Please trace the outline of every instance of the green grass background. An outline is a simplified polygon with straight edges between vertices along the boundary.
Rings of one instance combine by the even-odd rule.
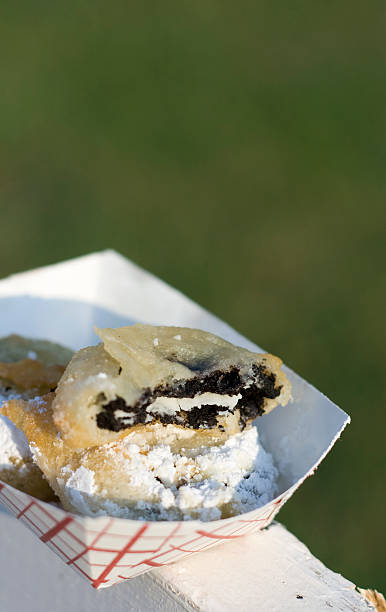
[[[350,413],[353,422],[321,467],[280,513],[280,519],[327,565],[360,585],[385,589],[385,408],[386,102],[386,3],[312,2],[167,2],[14,2],[3,0],[0,9],[0,276],[108,247],[114,248],[183,291],[286,362]]]

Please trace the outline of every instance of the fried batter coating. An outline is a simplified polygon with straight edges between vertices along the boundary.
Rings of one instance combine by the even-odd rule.
[[[237,347],[212,334],[194,329],[136,324],[125,328],[96,330],[104,344],[81,350],[74,356],[59,383],[53,406],[54,420],[67,443],[77,449],[121,439],[132,429],[145,433],[153,423],[172,424],[181,430],[192,429],[201,434],[208,430],[217,435],[223,432],[227,436],[241,430],[256,417],[269,411],[279,404],[285,405],[291,397],[290,383],[281,369],[281,359],[268,354],[257,354],[243,348]]]
[[[55,388],[65,369],[65,366],[59,365],[46,365],[39,361],[27,358],[15,363],[0,363],[0,377],[6,383],[11,384],[23,391],[30,390],[37,394],[40,393],[44,394]]]
[[[36,359],[47,365],[54,365],[58,364],[66,366],[72,356],[73,352],[68,348],[51,341],[24,337],[15,334],[0,338],[0,362],[15,362],[20,361],[29,357]]]
[[[3,412],[26,434],[34,453],[34,459],[44,473],[66,510],[92,516],[104,515],[151,520],[182,520],[198,518],[208,520],[229,516],[245,511],[245,494],[253,490],[255,496],[246,503],[262,503],[266,500],[267,478],[275,477],[276,471],[272,465],[266,463],[261,476],[252,472],[265,451],[256,445],[257,430],[252,427],[226,441],[212,440],[208,447],[197,446],[196,432],[188,431],[195,441],[196,445],[191,445],[192,440],[186,437],[184,447],[174,425],[163,426],[157,423],[151,426],[153,435],[146,438],[134,431],[118,441],[75,451],[61,437],[52,418],[52,393],[41,398],[28,401],[20,400],[11,400],[3,406]],[[158,430],[168,431],[169,444],[159,444]]]
[[[45,340],[29,339],[13,334],[0,339],[0,381],[3,385],[12,387],[15,392],[21,392],[30,391],[29,396],[46,393],[55,388],[73,354],[68,348]]]
[[[0,339],[0,404],[10,398],[15,397],[28,399],[46,393],[55,387],[72,355],[72,351],[64,347],[49,341],[25,338],[14,334]],[[0,479],[14,487],[45,501],[56,499],[54,494],[47,481],[38,467],[33,461],[27,441],[8,419],[0,416],[0,437],[2,441],[2,447],[0,451]]]

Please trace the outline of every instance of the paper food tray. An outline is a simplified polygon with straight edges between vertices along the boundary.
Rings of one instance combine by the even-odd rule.
[[[331,448],[349,421],[349,416],[317,390],[290,370],[284,368],[293,386],[293,402],[257,419],[259,435],[265,449],[270,452],[279,471],[279,496],[268,504],[248,513],[217,521],[147,522],[106,517],[93,518],[71,514],[51,504],[45,503],[0,481],[0,502],[15,516],[25,524],[48,546],[97,589],[109,586],[215,545],[266,527],[290,496],[315,469]],[[92,327],[114,327],[140,322],[156,325],[172,325],[199,328],[216,334],[235,344],[256,351],[261,349],[176,290],[113,251],[105,251],[15,275],[0,281],[0,337],[12,333],[49,340],[67,345],[75,350],[98,342]]]

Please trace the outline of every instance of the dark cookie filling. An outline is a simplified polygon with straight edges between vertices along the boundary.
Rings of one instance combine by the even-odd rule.
[[[265,398],[274,399],[280,394],[281,386],[275,387],[275,377],[273,373],[268,373],[262,365],[252,365],[254,383],[245,389],[238,367],[233,367],[228,371],[216,370],[203,377],[198,377],[171,384],[159,385],[153,389],[147,388],[133,406],[128,406],[123,398],[119,397],[102,405],[102,410],[97,416],[97,424],[99,428],[117,431],[139,424],[145,424],[149,413],[145,409],[159,397],[186,398],[192,398],[199,394],[208,392],[221,395],[242,395],[236,406],[240,413],[240,423],[243,429],[247,422],[264,413],[264,402]],[[186,411],[181,410],[175,414],[150,414],[153,418],[152,422],[181,425],[194,429],[211,429],[218,426],[217,419],[219,413],[233,413],[234,409],[218,405],[203,405]],[[116,410],[127,413],[127,417],[115,417]],[[105,399],[102,394],[101,401]]]

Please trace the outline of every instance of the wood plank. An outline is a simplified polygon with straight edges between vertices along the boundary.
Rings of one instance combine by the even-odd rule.
[[[155,570],[125,583],[98,592],[94,590],[42,543],[21,523],[4,511],[0,511],[0,611],[7,612],[54,610],[58,612],[111,612],[161,612],[190,612],[199,610],[209,612],[289,611],[354,610],[359,612],[373,610],[354,589],[353,584],[328,569],[311,554],[308,549],[283,527],[276,523],[263,532],[228,543],[190,557],[171,566]]]

